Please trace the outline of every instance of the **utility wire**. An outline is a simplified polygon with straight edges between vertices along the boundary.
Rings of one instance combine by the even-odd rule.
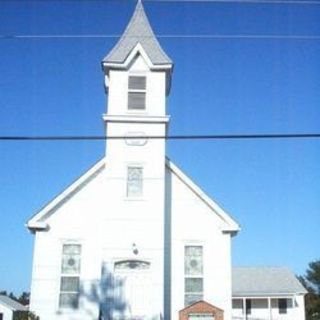
[[[155,34],[156,38],[179,39],[235,39],[272,40],[320,40],[320,35],[313,35],[309,34],[305,35],[296,35],[274,34],[163,34],[161,35],[156,35]],[[32,35],[14,34],[2,34],[0,37],[1,40],[24,39],[82,39],[105,38],[120,38],[122,35],[114,34],[56,34],[58,35],[50,34],[36,34]]]
[[[207,2],[216,3],[228,3],[251,4],[249,3],[258,4],[287,4],[292,5],[290,4],[307,5],[320,5],[319,1],[315,0],[143,0],[143,2],[165,2],[180,3],[187,2],[202,3],[200,2],[209,3]],[[27,3],[40,2],[46,3],[44,2],[116,2],[120,0],[0,0],[0,2],[23,2]],[[127,0],[128,3],[132,0]]]
[[[320,5],[320,1],[314,0],[143,0],[143,2],[173,2],[177,3],[184,2],[190,2],[199,3],[203,2],[206,3],[210,2],[215,3],[227,3],[252,4],[250,3],[257,4],[285,4],[312,5]]]
[[[134,136],[0,136],[0,141],[65,141],[76,140],[80,141],[91,140],[135,140],[140,139],[144,140],[148,139],[152,140],[154,139],[177,140],[227,140],[258,139],[301,139],[320,138],[320,133],[291,133],[287,134],[222,134],[200,135],[180,135],[158,136],[144,136],[140,135]]]

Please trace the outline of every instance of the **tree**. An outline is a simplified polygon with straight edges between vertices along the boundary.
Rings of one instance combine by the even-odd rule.
[[[307,270],[306,277],[307,280],[311,285],[317,295],[320,296],[320,260],[312,262],[309,265],[309,269]]]
[[[41,319],[34,314],[30,312],[26,311],[15,311],[13,315],[13,320],[39,320]]]
[[[301,282],[307,290],[308,292],[305,299],[306,307],[306,320],[320,320],[320,260],[310,262],[305,276],[300,276],[299,278]]]
[[[18,299],[12,292],[9,293],[5,290],[1,291],[0,290],[0,295],[4,295],[20,303],[25,306],[29,305],[30,295],[30,293],[28,292],[22,292]],[[39,317],[38,317],[33,313],[29,311],[15,311],[13,314],[13,320],[39,320]]]
[[[18,302],[22,303],[21,304],[26,306],[29,305],[30,297],[30,293],[28,292],[22,292],[22,293],[18,299]]]

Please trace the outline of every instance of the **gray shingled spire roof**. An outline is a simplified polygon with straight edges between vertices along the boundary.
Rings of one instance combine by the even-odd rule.
[[[237,267],[232,269],[232,292],[233,296],[260,296],[269,295],[302,294],[308,293],[293,273],[292,271],[285,267]]]
[[[162,49],[153,32],[146,15],[142,4],[140,0],[139,0],[137,4],[133,15],[124,33],[119,40],[115,46],[107,56],[103,60],[104,63],[123,63],[130,53],[135,46],[140,43],[143,48],[154,65],[172,64],[171,60]]]

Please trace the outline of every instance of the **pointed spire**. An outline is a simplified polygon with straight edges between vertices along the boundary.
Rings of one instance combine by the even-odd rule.
[[[154,34],[144,10],[141,0],[138,0],[135,10],[131,19],[125,31],[115,46],[107,56],[103,59],[103,63],[123,63],[130,53],[135,46],[139,43],[143,48],[147,54],[149,58],[154,65],[159,65],[166,64],[164,65],[172,64],[171,60],[166,54],[161,47]]]

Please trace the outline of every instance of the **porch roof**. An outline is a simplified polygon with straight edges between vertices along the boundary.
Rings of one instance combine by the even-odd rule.
[[[24,306],[18,302],[12,299],[5,295],[0,295],[0,304],[5,306],[13,311],[26,311],[29,309],[25,306]]]
[[[306,294],[307,292],[291,270],[285,267],[235,267],[232,271],[232,297],[273,297],[278,296],[280,297],[297,294]]]

